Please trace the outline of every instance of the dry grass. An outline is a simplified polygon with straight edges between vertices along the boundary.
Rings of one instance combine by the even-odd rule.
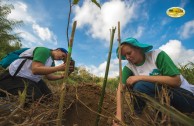
[[[182,113],[170,106],[170,99],[168,95],[168,91],[166,87],[163,87],[161,92],[158,92],[159,96],[155,99],[146,95],[142,93],[135,93],[129,92],[125,93],[125,99],[126,103],[125,110],[125,120],[128,124],[136,126],[143,126],[141,125],[148,126],[152,125],[155,126],[176,126],[185,126],[185,125],[189,126],[193,126],[194,124],[194,115],[190,114],[186,114]],[[141,97],[146,101],[146,106],[144,110],[142,115],[140,116],[135,115],[133,107],[133,103],[135,98],[134,95]]]

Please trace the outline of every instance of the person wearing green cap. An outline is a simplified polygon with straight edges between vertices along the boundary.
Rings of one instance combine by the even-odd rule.
[[[124,86],[128,88],[128,90],[134,93],[134,94],[138,94],[138,92],[143,93],[155,98],[160,90],[162,85],[168,86],[170,101],[170,105],[182,112],[190,113],[194,111],[194,86],[188,83],[186,79],[181,75],[178,69],[169,56],[163,51],[158,49],[152,50],[153,46],[151,45],[140,43],[137,39],[133,38],[127,38],[122,41],[121,46],[121,60],[127,60],[128,62],[124,67],[122,71],[122,82]],[[134,110],[137,115],[141,115],[146,103],[141,96],[135,96],[134,105]],[[116,51],[118,58],[118,47]]]
[[[25,87],[25,84],[27,84],[27,97],[30,101],[35,100],[36,100],[42,97],[47,99],[51,97],[52,95],[51,90],[47,87],[46,83],[41,78],[45,77],[49,80],[54,80],[63,79],[65,75],[60,75],[52,74],[58,71],[64,71],[66,66],[65,62],[61,65],[55,66],[54,60],[61,60],[65,61],[67,57],[68,53],[66,49],[62,48],[58,48],[54,50],[49,49],[45,47],[36,47],[34,48],[30,48],[25,51],[18,56],[21,58],[14,60],[16,61],[12,62],[6,71],[0,75],[0,89],[1,89],[10,93],[14,95],[18,95],[18,90],[23,91]],[[4,92],[0,91],[0,97],[5,97],[6,95]],[[70,65],[70,73],[74,71],[74,66]]]

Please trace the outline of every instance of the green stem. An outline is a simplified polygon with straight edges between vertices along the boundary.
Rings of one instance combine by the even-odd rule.
[[[65,95],[66,89],[66,85],[65,87],[68,77],[69,68],[71,56],[73,43],[75,31],[77,23],[77,21],[74,21],[73,26],[72,32],[69,44],[68,51],[67,59],[66,63],[65,76],[64,74],[63,84],[61,90],[61,94],[60,98],[59,107],[57,119],[57,126],[61,126],[62,124],[62,120],[63,108]]]
[[[74,5],[71,5],[71,0],[69,0],[69,6],[70,4],[69,9],[68,19],[66,32],[67,38],[68,46],[69,48],[69,25],[71,13],[72,7]]]
[[[95,125],[98,126],[98,123],[100,118],[101,110],[103,102],[105,91],[107,80],[109,69],[111,55],[112,51],[112,47],[114,38],[114,35],[116,28],[112,28],[111,32],[111,36],[110,45],[108,58],[107,62],[105,75],[102,89],[100,100],[98,107],[98,112],[99,114],[97,116]]]

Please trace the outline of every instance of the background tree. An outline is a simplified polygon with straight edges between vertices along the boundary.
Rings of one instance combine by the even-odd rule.
[[[6,54],[10,52],[18,49],[21,48],[22,44],[21,43],[20,37],[17,35],[20,33],[14,33],[13,29],[17,27],[15,26],[19,26],[22,22],[23,21],[18,21],[12,20],[7,18],[10,13],[11,13],[11,9],[14,9],[13,5],[4,4],[3,5],[2,0],[0,0],[0,46],[1,44],[0,49],[0,59],[6,55]]]

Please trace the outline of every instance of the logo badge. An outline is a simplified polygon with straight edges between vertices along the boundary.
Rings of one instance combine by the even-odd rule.
[[[174,18],[178,18],[184,16],[185,12],[185,10],[183,8],[179,7],[172,7],[170,8],[166,11],[167,15]]]
[[[161,74],[160,70],[156,69],[152,69],[154,70],[150,73],[149,74],[150,76],[154,76],[161,75]]]

